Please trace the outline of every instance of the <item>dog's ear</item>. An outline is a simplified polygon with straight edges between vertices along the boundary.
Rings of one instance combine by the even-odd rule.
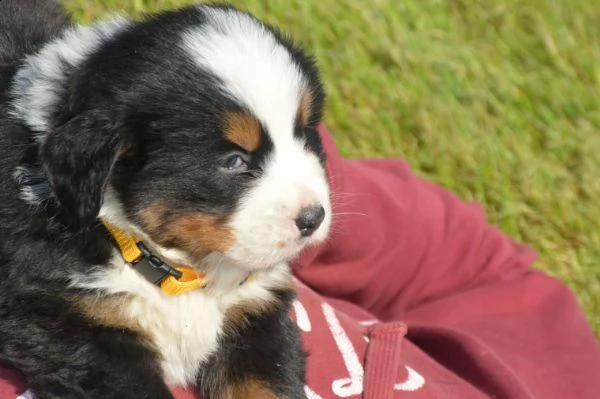
[[[41,145],[39,155],[42,168],[57,202],[58,214],[60,221],[76,229],[81,229],[93,222],[97,217],[101,208],[103,195],[112,167],[115,163],[123,141],[120,127],[113,122],[92,117],[84,113],[74,117],[47,135]]]

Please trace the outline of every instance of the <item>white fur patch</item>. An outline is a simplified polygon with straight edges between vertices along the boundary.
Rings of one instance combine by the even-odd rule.
[[[134,299],[126,303],[126,312],[132,320],[136,320],[144,331],[151,337],[162,358],[161,364],[166,383],[181,386],[187,386],[195,384],[200,365],[218,348],[218,338],[221,333],[225,314],[228,308],[242,301],[251,300],[259,304],[274,300],[269,289],[286,283],[290,278],[288,267],[283,264],[263,272],[254,279],[240,286],[240,281],[219,296],[206,290],[198,290],[174,297],[163,294],[158,288],[147,281],[130,266],[125,263],[117,252],[110,264],[89,275],[73,275],[71,279],[73,286],[85,289],[100,290],[108,294],[125,293],[132,294]],[[217,276],[207,274],[208,281]]]
[[[20,194],[21,199],[31,205],[39,206],[45,201],[53,198],[53,194],[49,184],[41,168],[36,166],[18,166],[13,173],[13,177],[17,185],[21,187]]]
[[[200,10],[207,16],[206,24],[188,31],[182,37],[182,45],[200,67],[210,71],[220,78],[224,94],[245,105],[266,128],[274,144],[274,150],[266,163],[265,171],[240,205],[230,224],[236,234],[236,244],[225,255],[251,269],[258,269],[294,258],[306,245],[322,242],[326,237],[331,223],[331,208],[325,172],[316,155],[306,150],[302,141],[294,137],[294,127],[302,96],[307,86],[307,81],[287,50],[268,29],[248,15],[233,10],[213,9],[200,6]],[[301,239],[294,221],[302,207],[320,205],[325,209],[326,216],[321,226],[310,238]]]
[[[35,396],[32,391],[28,390],[27,390],[16,398],[17,399],[35,399]]]
[[[198,65],[212,72],[222,80],[222,89],[225,94],[247,106],[272,134],[287,134],[298,110],[298,106],[306,84],[301,72],[289,53],[264,26],[250,16],[235,10],[216,9],[199,5],[199,10],[207,16],[207,23],[183,33],[182,46],[190,55]]]
[[[101,43],[128,26],[130,22],[123,18],[116,18],[88,26],[76,26],[67,30],[58,38],[49,43],[38,53],[27,57],[24,64],[15,75],[12,93],[15,98],[13,115],[24,122],[31,129],[35,132],[37,140],[42,141],[48,132],[51,114],[55,109],[61,95],[64,92],[67,78],[67,69],[76,67],[82,63],[88,55],[97,49]]]

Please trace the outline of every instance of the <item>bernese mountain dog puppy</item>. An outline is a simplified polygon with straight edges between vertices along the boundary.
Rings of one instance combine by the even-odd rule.
[[[226,5],[195,5],[137,20],[118,17],[86,26],[75,25],[55,0],[4,0],[0,2],[0,362],[21,371],[36,398],[163,399],[172,397],[168,386],[197,386],[204,398],[304,398],[304,354],[298,332],[289,315],[294,289],[288,263],[307,247],[325,241],[331,222],[331,208],[322,147],[316,127],[321,118],[324,94],[314,61],[282,34],[248,14]]]

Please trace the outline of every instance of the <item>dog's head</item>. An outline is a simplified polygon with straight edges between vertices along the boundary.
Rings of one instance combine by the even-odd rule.
[[[138,23],[120,19],[85,27],[77,27],[27,60],[14,81],[15,115],[36,134],[37,166],[22,166],[16,174],[23,187],[23,195],[30,203],[53,202],[58,219],[76,229],[97,223],[99,217],[139,235],[163,249],[197,261],[214,252],[250,269],[265,268],[294,257],[307,245],[324,241],[332,218],[322,147],[316,127],[322,117],[323,93],[314,63],[287,39],[246,13],[222,6],[197,6],[163,14]]]

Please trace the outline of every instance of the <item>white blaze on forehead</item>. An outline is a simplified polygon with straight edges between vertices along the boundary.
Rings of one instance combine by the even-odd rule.
[[[274,36],[271,32],[251,16],[238,11],[200,6],[199,8],[208,19],[205,24],[187,31],[183,35],[183,46],[199,66],[209,71],[222,80],[222,91],[237,101],[241,101],[263,124],[276,141],[278,135],[292,135],[294,124],[303,90],[307,87],[301,72],[288,51]]]

